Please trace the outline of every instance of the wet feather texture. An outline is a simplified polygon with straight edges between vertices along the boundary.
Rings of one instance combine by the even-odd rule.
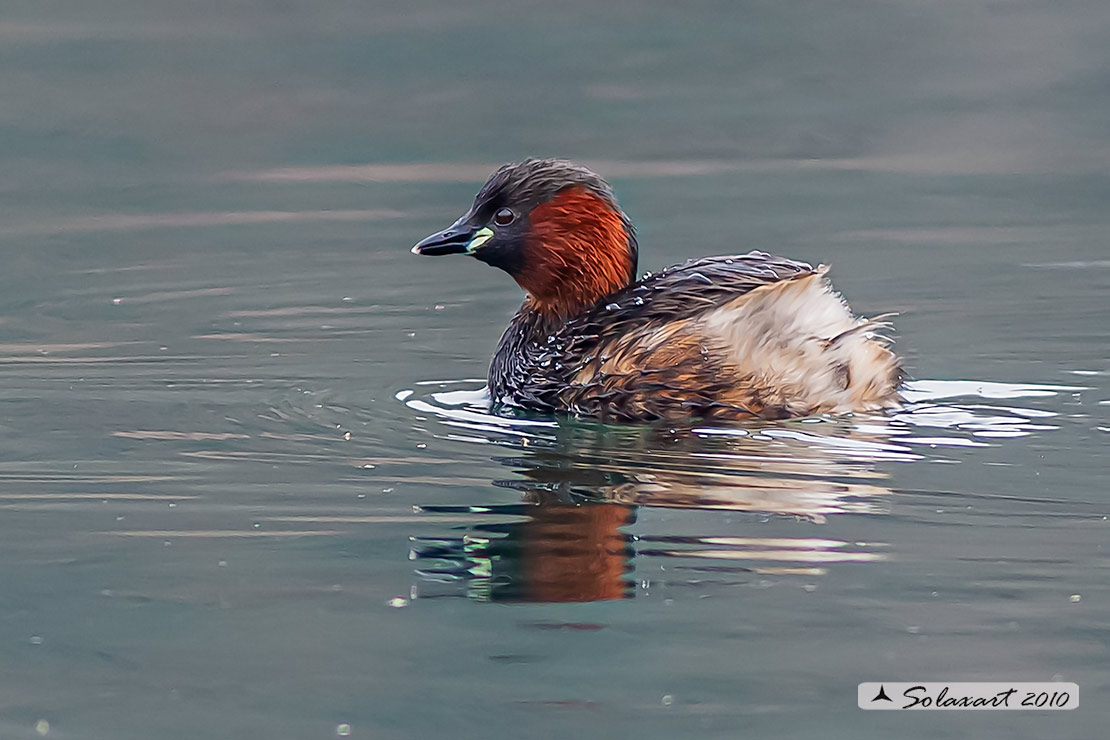
[[[879,409],[898,404],[897,387],[901,379],[899,363],[877,331],[883,327],[854,317],[824,278],[824,269],[758,252],[744,255],[698,259],[658,272],[600,300],[581,315],[563,323],[544,314],[526,302],[503,335],[489,372],[490,393],[495,400],[545,411],[560,411],[613,420],[647,420],[683,417],[722,418],[778,418]]]

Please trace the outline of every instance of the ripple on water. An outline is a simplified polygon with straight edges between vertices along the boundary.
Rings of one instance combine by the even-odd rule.
[[[757,526],[775,519],[820,525],[839,515],[881,515],[890,511],[892,496],[885,465],[960,461],[959,450],[1005,444],[1008,439],[1057,430],[1060,411],[999,401],[1048,398],[1084,389],[1070,386],[927,380],[908,384],[905,407],[896,413],[717,426],[611,426],[580,420],[559,420],[518,411],[494,414],[480,380],[420,383],[395,395],[406,406],[436,423],[427,431],[437,439],[505,448],[516,452],[497,459],[513,472],[493,485],[518,491],[522,503],[418,507],[421,513],[471,517],[463,531],[412,537],[411,555],[425,583],[423,596],[458,596],[497,601],[580,601],[627,598],[661,587],[671,594],[724,586],[765,585],[768,578],[797,577],[809,590],[812,579],[841,564],[877,562],[888,557],[888,544],[811,536],[760,536]],[[727,512],[732,523],[726,534],[679,534],[687,522],[657,516],[645,527],[646,513],[671,510]]]

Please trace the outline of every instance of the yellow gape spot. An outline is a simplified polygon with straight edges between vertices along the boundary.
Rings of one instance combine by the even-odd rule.
[[[494,232],[489,227],[484,227],[477,232],[467,245],[466,250],[467,254],[472,254],[487,241],[494,236]]]

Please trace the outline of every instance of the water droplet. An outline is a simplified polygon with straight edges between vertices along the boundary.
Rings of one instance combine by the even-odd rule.
[[[388,606],[395,608],[402,608],[408,606],[409,600],[405,598],[401,597],[394,597],[387,602]]]
[[[349,296],[344,296],[341,300],[344,302],[349,302],[353,301],[353,298]]]
[[[665,706],[669,706],[673,704],[675,698],[671,695],[664,695],[661,699],[661,703]]]
[[[1078,603],[1080,602],[1082,598],[1080,594],[1074,594],[1069,597],[1071,602],[1074,603]]]
[[[445,306],[441,304],[437,304],[435,305],[434,306],[434,310],[439,311],[444,310]]]
[[[605,311],[614,311],[620,309],[620,305],[616,303],[610,303],[605,306]]]
[[[221,560],[217,562],[218,567],[227,567],[228,564],[226,560]]]
[[[36,635],[30,636],[29,642],[34,645],[39,645],[43,644],[43,637]]]
[[[112,299],[112,303],[115,305],[119,305],[122,303],[123,299],[119,297],[117,297]]]
[[[349,441],[352,437],[352,436],[351,432],[347,431],[343,436],[344,440],[345,440]]]
[[[35,730],[38,735],[42,736],[46,736],[50,731],[50,725],[48,721],[44,719],[41,719],[36,722],[35,726]]]
[[[336,726],[336,735],[339,737],[349,737],[351,734],[351,726],[345,723],[341,723]]]
[[[419,443],[415,446],[419,449],[426,449],[427,445],[424,443]]]

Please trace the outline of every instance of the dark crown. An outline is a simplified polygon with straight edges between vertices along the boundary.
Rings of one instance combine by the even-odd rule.
[[[562,189],[576,185],[584,187],[606,201],[619,212],[612,189],[606,182],[591,170],[562,159],[540,159],[530,158],[523,161],[504,165],[492,174],[477,195],[478,202],[512,202],[536,205],[549,201]]]

